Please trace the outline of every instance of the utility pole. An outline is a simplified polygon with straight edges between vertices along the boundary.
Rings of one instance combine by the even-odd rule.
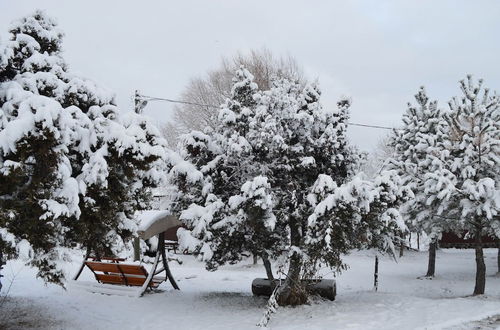
[[[142,113],[143,109],[144,109],[148,102],[144,97],[142,97],[138,89],[135,91],[134,100],[134,111],[139,114]]]

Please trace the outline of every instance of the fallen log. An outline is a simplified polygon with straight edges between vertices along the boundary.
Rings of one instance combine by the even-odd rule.
[[[312,279],[310,280],[302,280],[308,292],[312,295],[317,295],[332,301],[335,300],[336,292],[336,284],[335,280],[331,279]],[[279,286],[279,280],[270,281],[269,279],[261,278],[255,278],[252,283],[252,291],[253,295],[258,296],[271,296],[272,293],[277,284]]]

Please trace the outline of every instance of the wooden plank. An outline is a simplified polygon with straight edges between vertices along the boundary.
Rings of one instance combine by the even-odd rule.
[[[120,269],[118,268],[118,264],[114,263],[108,263],[92,261],[88,261],[84,263],[93,271],[96,272],[99,272],[120,273]]]
[[[121,285],[125,284],[124,279],[122,276],[115,274],[97,274],[95,275],[97,280],[102,283],[113,284],[121,284]]]
[[[126,264],[119,264],[118,266],[121,270],[123,274],[128,275],[126,274],[135,275],[141,275],[147,277],[148,273],[142,265]]]

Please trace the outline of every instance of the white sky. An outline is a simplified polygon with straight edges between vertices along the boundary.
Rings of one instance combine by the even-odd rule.
[[[385,126],[397,126],[403,113],[420,85],[425,85],[431,98],[438,98],[443,107],[451,96],[459,94],[458,81],[468,73],[484,78],[486,85],[500,91],[500,1],[429,1],[425,0],[405,1],[238,1],[234,0],[192,1],[85,0],[80,1],[32,0],[0,0],[0,34],[4,41],[11,21],[40,8],[57,18],[61,28],[65,31],[64,55],[73,70],[96,81],[117,93],[118,104],[123,111],[131,111],[133,91],[137,88],[147,95],[176,98],[191,77],[202,74],[218,65],[221,56],[264,46],[278,55],[293,55],[304,68],[309,78],[319,78],[325,106],[333,106],[340,95],[349,95],[353,98],[352,121]],[[350,127],[350,135],[354,143],[366,150],[370,150],[387,131],[365,128]],[[160,122],[169,120],[172,104],[149,104],[144,112]]]

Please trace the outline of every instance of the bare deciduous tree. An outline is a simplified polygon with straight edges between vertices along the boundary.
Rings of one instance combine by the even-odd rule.
[[[366,156],[366,160],[362,166],[362,170],[368,177],[372,178],[376,176],[383,170],[387,168],[387,160],[394,156],[394,147],[390,145],[390,136],[385,134],[378,142],[374,149]]]
[[[302,70],[292,56],[276,57],[268,49],[252,50],[247,53],[238,53],[232,57],[223,57],[219,68],[208,72],[205,76],[192,78],[180,96],[181,101],[197,104],[184,104],[176,105],[174,109],[174,121],[165,125],[162,129],[163,134],[172,148],[176,145],[179,135],[194,130],[202,131],[207,127],[214,127],[220,105],[229,97],[233,83],[232,79],[236,70],[243,64],[254,76],[254,81],[261,90],[269,90],[274,79],[285,78],[305,83],[305,79]]]

